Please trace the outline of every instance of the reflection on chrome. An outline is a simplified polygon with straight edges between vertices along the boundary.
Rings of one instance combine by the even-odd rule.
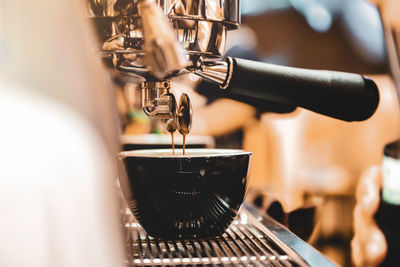
[[[165,0],[163,1],[154,1],[161,10],[167,15],[172,25],[178,40],[186,55],[186,58],[190,60],[189,67],[195,67],[199,64],[201,58],[217,58],[222,56],[225,47],[226,31],[237,28],[240,23],[240,12],[239,0]],[[105,55],[116,54],[118,58],[117,64],[121,64],[124,66],[132,65],[136,66],[141,65],[136,62],[137,56],[130,59],[130,64],[127,64],[126,59],[123,55],[130,54],[142,55],[151,53],[144,48],[145,40],[144,33],[146,25],[153,26],[155,28],[150,30],[152,38],[157,39],[153,36],[159,36],[160,28],[163,24],[154,24],[154,17],[148,15],[144,16],[140,11],[140,7],[145,2],[153,2],[153,1],[123,0],[87,0],[86,8],[88,17],[92,19],[95,24],[101,40],[99,48]],[[157,44],[158,40],[152,40],[152,45]],[[153,67],[153,63],[148,65]],[[149,51],[153,51],[151,47]]]
[[[165,88],[154,86],[141,82],[163,82],[172,77],[186,73],[191,72],[222,84],[226,80],[227,72],[227,63],[217,61],[223,55],[227,31],[238,27],[240,23],[240,0],[85,0],[86,16],[92,20],[95,25],[100,41],[98,46],[95,50],[119,70],[121,74],[127,75],[141,83],[144,97],[143,104],[145,111],[150,117],[169,118],[170,97],[167,96],[169,90]]]

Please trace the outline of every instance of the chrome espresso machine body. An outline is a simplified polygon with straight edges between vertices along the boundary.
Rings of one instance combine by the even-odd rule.
[[[151,0],[88,0],[86,7],[89,18],[94,21],[100,38],[100,43],[97,49],[104,57],[109,59],[124,78],[132,82],[140,84],[142,89],[142,103],[144,112],[150,117],[168,120],[177,118],[176,111],[177,107],[174,95],[170,93],[170,85],[169,78],[191,72],[224,82],[224,77],[219,72],[221,71],[227,73],[227,63],[214,61],[222,57],[224,50],[227,31],[238,28],[240,24],[240,0],[161,0],[155,1]],[[191,125],[191,118],[185,118],[187,122]],[[190,105],[186,108],[191,109]]]
[[[227,32],[240,26],[240,0],[86,0],[87,15],[93,20],[100,37],[100,43],[97,49],[104,57],[109,59],[119,72],[132,81],[141,84],[143,109],[149,117],[175,120],[177,105],[174,97],[170,92],[170,78],[186,73],[194,73],[214,83],[216,90],[222,90],[239,100],[250,104],[263,102],[267,105],[278,103],[294,107],[299,106],[324,115],[346,121],[360,121],[369,118],[375,111],[379,102],[378,89],[372,80],[357,74],[319,70],[311,70],[287,67],[229,57],[222,61]]]

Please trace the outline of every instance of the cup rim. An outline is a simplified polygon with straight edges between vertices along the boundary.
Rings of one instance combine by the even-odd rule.
[[[171,134],[140,134],[138,135],[122,135],[120,138],[121,143],[124,145],[171,145]],[[215,144],[213,137],[209,136],[197,135],[187,135],[186,140],[186,144],[191,145],[204,145],[210,148]],[[182,138],[175,138],[175,144],[182,145],[183,141]]]
[[[180,159],[185,158],[185,159],[192,158],[200,158],[221,157],[225,157],[247,155],[253,154],[250,152],[238,149],[218,149],[212,148],[214,149],[206,148],[190,148],[185,150],[185,155],[183,155],[182,149],[175,149],[175,155],[172,155],[172,149],[144,149],[127,151],[123,151],[118,154],[118,157],[122,159],[130,157],[141,158],[175,159],[176,158]]]

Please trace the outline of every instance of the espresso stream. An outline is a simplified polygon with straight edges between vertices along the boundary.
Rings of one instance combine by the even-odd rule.
[[[174,135],[175,134],[171,133],[171,137],[172,149],[172,155],[175,155],[175,150]],[[183,138],[183,155],[187,154],[185,152],[186,138],[186,134],[182,134]]]
[[[185,148],[186,138],[186,134],[183,134],[183,155],[185,155]]]
[[[174,136],[172,132],[171,134],[172,148],[172,155],[175,155],[175,151]]]

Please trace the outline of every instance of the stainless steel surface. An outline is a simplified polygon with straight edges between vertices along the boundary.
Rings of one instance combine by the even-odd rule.
[[[230,27],[236,28],[240,23],[240,0],[173,0],[169,0],[165,5],[167,8],[167,10],[170,10],[169,14],[187,18],[193,20],[205,20],[215,22],[219,22],[224,24]]]
[[[170,86],[169,81],[156,82],[152,82],[146,81],[141,84],[142,90],[142,104],[144,112],[150,117],[156,118],[160,118],[169,119],[175,117],[176,109],[176,104],[175,97],[169,92]]]
[[[172,144],[173,150],[175,146],[174,142],[174,138],[173,134],[177,129],[178,127],[177,122],[176,109],[177,105],[175,97],[172,93],[171,96],[171,107],[172,117],[164,120],[164,122],[163,120],[165,128],[171,135],[172,140]]]
[[[245,204],[245,207],[248,212],[257,218],[260,223],[269,231],[271,239],[278,243],[285,244],[283,245],[287,247],[297,255],[299,255],[307,264],[311,266],[322,267],[332,267],[336,266],[319,252],[311,246],[288,230],[288,229],[271,218],[263,213],[252,205]]]
[[[155,239],[148,236],[141,227],[141,226],[132,220],[125,223],[127,252],[127,263],[134,266],[138,265],[145,266],[159,266],[157,265],[172,266],[203,265],[211,266],[224,265],[245,266],[250,265],[273,266],[307,266],[301,262],[296,263],[294,259],[277,247],[260,228],[238,220],[235,221],[222,237],[218,237],[213,239],[197,240],[184,240],[170,241]],[[247,216],[243,212],[240,217]]]
[[[228,62],[220,61],[212,61],[208,62],[204,62],[200,70],[195,71],[195,75],[196,74],[204,78],[214,82],[218,84],[223,87],[226,83],[227,78],[229,70],[229,67]]]
[[[198,19],[220,22],[228,25],[231,27],[236,27],[241,23],[240,10],[240,0],[160,0],[154,1],[160,6],[165,13],[171,14],[171,16],[176,15],[180,17],[185,16],[185,18],[195,20],[200,20]],[[137,9],[137,5],[142,2],[150,2],[147,0],[146,1],[140,0],[86,0],[86,14],[90,17],[109,17],[121,15],[138,15]]]
[[[143,49],[146,55],[146,63],[151,69],[151,74],[160,79],[171,73],[176,72],[186,67],[188,63],[185,58],[179,44],[173,28],[169,22],[168,17],[164,15],[163,10],[152,0],[141,0],[137,7],[140,15],[144,38],[144,44]]]
[[[238,28],[240,21],[240,0],[164,0],[162,1],[155,1],[160,11],[167,15],[171,22],[181,45],[186,51],[188,55],[202,55],[208,57],[218,57],[222,55],[225,44],[226,30]],[[143,46],[146,38],[143,32],[146,31],[146,25],[156,27],[147,31],[150,35],[157,36],[162,40],[164,37],[156,33],[168,24],[153,23],[155,18],[157,19],[161,16],[153,17],[154,8],[149,9],[149,3],[154,1],[92,0],[86,0],[86,15],[91,18],[101,32],[101,46],[104,51],[112,52],[119,55],[121,61],[125,60],[120,54],[132,53],[141,56],[145,53]],[[193,57],[192,60],[196,61]]]
[[[215,60],[223,55],[227,31],[238,27],[241,19],[240,12],[240,0],[90,0],[86,0],[86,14],[95,24],[99,36],[100,43],[97,50],[113,64],[121,73],[132,81],[158,81],[189,72],[194,72],[200,75],[205,72],[203,76],[219,82],[224,78],[223,67],[227,63],[223,62],[212,65],[203,62],[211,58]],[[147,99],[143,101],[145,112],[152,117],[173,119],[164,112],[165,106],[160,95],[151,90],[146,93]],[[155,107],[163,102],[164,107]],[[150,99],[154,97],[159,99]]]
[[[117,0],[86,0],[86,15],[91,18],[96,26],[101,44],[99,48],[104,56],[109,56],[115,66],[123,73],[130,75],[130,79],[139,81],[143,79],[150,81],[157,81],[143,87],[143,108],[150,117],[173,119],[173,113],[169,112],[167,107],[171,105],[171,100],[167,96],[164,89],[158,85],[160,79],[177,75],[196,69],[198,74],[202,72],[202,63],[204,58],[217,58],[222,56],[224,49],[227,29],[236,28],[240,22],[240,0],[166,0],[162,1],[144,0],[139,1]],[[215,67],[204,66],[207,75],[216,79],[222,74],[213,75],[213,71],[218,72],[218,63]]]
[[[183,93],[180,98],[178,107],[177,116],[178,124],[178,128],[179,132],[185,136],[186,135],[190,133],[192,122],[192,107],[191,102],[189,96],[185,93]]]
[[[168,132],[172,134],[177,130],[177,126],[176,119],[174,116],[174,118],[168,119],[165,121],[165,127]]]
[[[300,240],[287,230],[268,217],[264,217],[254,216],[247,208],[243,207],[240,212],[237,218],[223,235],[210,239],[184,240],[177,240],[173,241],[156,239],[149,237],[140,225],[136,222],[128,209],[125,210],[123,224],[124,222],[126,249],[127,247],[126,261],[128,265],[133,266],[320,266],[335,266],[302,240]],[[284,243],[268,228],[263,224],[268,219],[268,224],[275,232],[279,229],[286,234],[286,241],[292,238],[295,243],[298,251],[300,247],[305,254],[297,253],[291,247]],[[310,255],[314,257],[310,261]]]
[[[233,62],[231,57],[227,57],[225,62],[223,61],[214,61],[204,62],[202,65],[200,70],[194,72],[196,74],[202,77],[218,84],[221,88],[222,89],[226,89],[228,86],[232,76],[233,66]]]

